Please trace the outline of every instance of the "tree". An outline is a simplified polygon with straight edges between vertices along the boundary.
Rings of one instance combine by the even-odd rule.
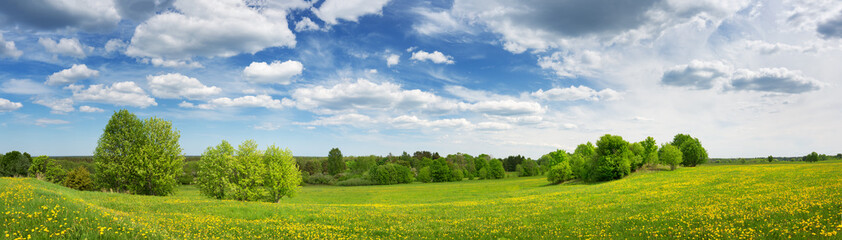
[[[270,145],[264,153],[263,160],[267,170],[264,182],[264,186],[268,191],[269,200],[273,202],[279,202],[283,196],[293,197],[297,191],[301,182],[301,175],[291,151],[287,149],[282,150],[274,145]]]
[[[510,172],[515,171],[516,171],[516,166],[522,163],[526,160],[525,157],[521,156],[522,155],[518,155],[516,156],[510,156],[504,159],[503,162],[503,166],[505,170]]]
[[[344,171],[346,167],[343,158],[341,151],[337,148],[332,148],[329,152],[327,163],[328,165],[327,169],[329,174],[331,175],[335,175],[340,173]]]
[[[775,162],[773,161],[775,160],[773,156],[772,157],[771,155],[767,157],[767,161],[771,163],[771,162]]]
[[[645,141],[640,142],[644,149],[644,158],[643,160],[644,164],[650,164],[654,165],[659,163],[658,154],[658,147],[655,140],[650,136],[643,140]]]
[[[805,157],[805,161],[808,162],[815,162],[819,161],[819,154],[815,153],[817,152],[812,152]]]
[[[493,159],[489,161],[489,165],[487,175],[487,179],[501,179],[505,177],[505,170],[501,161],[497,159]]]
[[[547,180],[552,183],[556,184],[573,179],[574,178],[572,169],[568,162],[565,161],[557,164],[552,167],[549,171],[547,175]]]
[[[693,138],[686,134],[677,134],[674,138],[672,145],[676,146],[683,154],[683,160],[682,165],[684,166],[693,167],[697,165],[705,163],[707,161],[708,157],[706,150],[702,146],[701,142],[697,138]]]
[[[237,161],[233,161],[233,167],[234,173],[231,180],[233,184],[229,184],[229,189],[225,192],[230,194],[232,199],[243,201],[253,201],[262,198],[262,188],[266,169],[263,163],[263,159],[262,153],[258,148],[257,143],[253,140],[246,140],[237,147],[236,154]]]
[[[33,177],[42,178],[50,182],[59,183],[63,181],[66,174],[63,168],[53,160],[47,156],[43,155],[33,158],[32,163],[28,170],[28,176]]]
[[[582,144],[578,145],[574,152],[574,154],[579,154],[585,158],[587,159],[592,157],[596,155],[596,151],[595,146],[590,142],[585,143],[587,144]]]
[[[669,144],[665,144],[660,148],[659,153],[659,158],[661,162],[670,166],[671,170],[675,170],[677,165],[681,164],[683,161],[683,154],[678,148],[673,145]]]
[[[74,189],[82,191],[91,190],[93,189],[93,183],[89,171],[85,168],[80,166],[75,169],[68,172],[67,176],[63,183],[64,186]]]
[[[574,153],[570,158],[570,166],[572,170],[573,176],[576,178],[585,180],[588,179],[588,174],[591,170],[591,162],[592,164],[591,158],[587,159],[579,153]]]
[[[557,151],[551,152],[547,154],[549,156],[547,164],[549,166],[554,166],[559,163],[563,162],[568,161],[568,156],[569,154],[564,150],[558,149]]]
[[[432,182],[431,172],[430,167],[424,167],[419,170],[418,175],[416,179],[420,182],[422,182],[427,183]]]
[[[172,127],[171,122],[153,117],[142,121],[133,114],[124,109],[113,114],[99,140],[93,158],[96,169],[94,177],[95,183],[101,187],[115,190],[147,195],[170,195],[177,183],[176,179],[183,169],[183,156],[179,141],[180,135],[178,131]]]
[[[487,156],[489,155],[481,154],[475,158],[474,159],[474,165],[477,170],[478,168],[478,173],[479,171],[479,169],[487,168],[488,166],[488,160],[491,158]],[[479,172],[477,175],[480,176]]]
[[[621,138],[623,137],[606,134],[599,139],[596,143],[596,155],[592,173],[588,176],[595,181],[604,181],[622,178],[630,173],[631,165],[631,158],[633,157],[633,153],[629,150],[629,143]]]
[[[634,171],[638,169],[643,166],[644,162],[645,152],[645,150],[642,144],[638,142],[634,142],[636,143],[630,143],[629,145],[629,149],[632,153],[634,155],[630,158],[631,166],[631,170]]]
[[[522,164],[518,165],[517,169],[518,169],[519,176],[523,177],[524,176],[535,176],[539,174],[539,167],[535,161],[531,160],[525,160]]]
[[[18,151],[11,151],[2,156],[2,159],[0,159],[0,176],[5,176],[9,177],[18,176],[27,176],[29,168],[31,164],[32,160],[30,155],[27,152],[21,153]]]
[[[231,181],[229,178],[234,174],[232,165],[234,160],[234,149],[227,141],[223,140],[220,144],[215,147],[208,147],[201,156],[199,164],[199,170],[197,174],[196,183],[202,194],[213,198],[222,199],[226,196],[226,192]]]
[[[447,182],[451,180],[452,172],[448,164],[444,158],[439,158],[434,160],[430,168],[431,174],[431,178],[433,182]]]

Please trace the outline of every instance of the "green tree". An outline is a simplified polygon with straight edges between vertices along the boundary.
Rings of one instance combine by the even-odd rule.
[[[593,181],[604,181],[622,178],[630,173],[631,165],[631,159],[634,155],[629,149],[629,143],[621,138],[623,137],[606,134],[599,139],[596,143],[596,155],[592,174],[589,175]]]
[[[420,182],[422,182],[427,183],[432,182],[431,172],[430,167],[422,167],[419,171],[416,179]]]
[[[285,196],[289,197],[293,197],[297,191],[302,180],[300,172],[291,151],[287,149],[282,150],[274,145],[270,145],[264,153],[263,159],[267,170],[265,176],[264,185],[268,192],[269,200],[273,202],[279,202],[281,198]]]
[[[643,166],[644,162],[645,154],[645,150],[642,144],[638,142],[634,142],[636,143],[630,143],[629,145],[629,149],[632,153],[634,155],[630,158],[631,166],[631,170],[634,171],[638,169]]]
[[[142,121],[143,144],[139,147],[141,151],[138,157],[124,163],[132,174],[128,176],[129,181],[127,185],[129,191],[137,194],[162,196],[171,194],[177,184],[177,177],[183,170],[183,159],[182,150],[179,144],[180,133],[173,128],[171,122],[154,117]]]
[[[573,173],[571,167],[567,161],[556,164],[549,171],[547,175],[547,180],[550,182],[555,184],[570,180],[574,178]]]
[[[819,161],[819,154],[815,152],[811,152],[813,153],[808,154],[805,159],[806,162],[815,162]]]
[[[341,151],[337,148],[332,148],[329,152],[328,158],[327,162],[328,166],[327,168],[330,175],[336,175],[344,171],[346,167]]]
[[[526,158],[520,155],[515,155],[517,156],[510,156],[504,159],[503,160],[503,165],[505,170],[510,172],[512,171],[516,171],[516,166],[522,163],[526,160]]]
[[[659,153],[659,158],[661,162],[670,166],[671,170],[675,170],[677,165],[681,164],[683,161],[683,154],[678,148],[673,145],[669,144],[665,144],[660,148]]]
[[[446,182],[450,181],[452,173],[450,168],[448,164],[444,158],[439,158],[434,160],[430,168],[432,181],[435,182]]]
[[[596,155],[596,149],[594,145],[590,142],[586,142],[588,143],[578,145],[574,152],[574,154],[578,154],[582,156],[587,159],[588,159]]]
[[[526,176],[535,176],[539,174],[539,167],[536,162],[530,159],[526,159],[522,164],[518,165],[518,172],[519,176],[523,177]]]
[[[772,157],[771,155],[767,157],[767,161],[771,163],[771,162],[775,162],[773,161],[775,160],[773,156]]]
[[[680,145],[675,144],[676,141],[672,144],[680,149],[679,150],[683,153],[683,160],[682,165],[684,166],[693,167],[704,163],[708,161],[708,156],[707,151],[703,148],[701,143],[698,139],[694,138],[686,138],[682,137],[681,139],[678,138],[680,134],[676,136],[676,140],[680,140]]]
[[[644,158],[643,160],[644,164],[650,164],[654,165],[659,163],[658,154],[658,147],[655,140],[650,136],[640,143],[644,150]]]
[[[499,159],[491,159],[489,162],[488,172],[487,175],[487,179],[501,179],[505,177],[505,170],[502,163]]]
[[[252,201],[262,199],[262,190],[266,168],[263,162],[263,154],[258,148],[257,143],[253,140],[246,140],[237,147],[236,154],[237,154],[236,161],[233,162],[233,173],[231,181],[233,184],[229,184],[229,189],[225,191],[230,193],[233,200]]]
[[[585,180],[589,179],[588,174],[591,170],[590,164],[592,163],[591,159],[587,159],[580,154],[575,152],[570,158],[570,166],[572,170],[574,178],[582,179]]]
[[[94,165],[97,173],[94,177],[94,181],[99,187],[120,191],[128,190],[128,186],[130,174],[129,163],[134,161],[139,158],[142,151],[141,149],[144,144],[143,129],[143,122],[127,110],[124,109],[114,113],[108,122],[103,133],[99,139],[93,158]]]
[[[233,156],[235,150],[227,141],[223,140],[220,144],[215,147],[208,147],[201,156],[199,163],[199,170],[197,174],[196,182],[198,187],[203,194],[212,198],[223,199],[226,195],[226,191],[229,187],[228,186],[231,182],[230,176],[234,174],[232,165],[235,160]]]
[[[12,151],[5,154],[0,161],[0,175],[5,176],[11,177],[16,176],[27,176],[29,168],[31,164],[32,160],[31,156],[27,152],[21,153],[18,151]]]
[[[66,179],[64,180],[63,185],[70,188],[82,191],[93,190],[93,182],[90,176],[90,172],[85,168],[80,166],[68,172]]]

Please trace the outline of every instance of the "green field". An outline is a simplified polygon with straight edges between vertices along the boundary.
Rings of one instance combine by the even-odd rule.
[[[559,185],[548,185],[544,177],[513,178],[445,183],[352,187],[322,186],[305,186],[295,198],[283,200],[279,203],[241,202],[204,198],[193,186],[181,186],[174,196],[160,197],[97,192],[80,192],[31,178],[3,178],[0,182],[0,220],[5,238],[54,236],[77,239],[85,238],[226,239],[282,238],[325,239],[456,239],[477,238],[481,239],[632,238],[791,238],[839,238],[838,231],[842,231],[842,161],[809,163],[704,166],[667,171],[638,172],[625,179],[595,184],[566,183]]]

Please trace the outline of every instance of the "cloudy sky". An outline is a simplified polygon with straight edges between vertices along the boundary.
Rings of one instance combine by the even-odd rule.
[[[659,143],[670,141],[675,133],[688,133],[700,139],[712,157],[799,156],[813,151],[834,154],[842,150],[842,2],[834,0],[724,1],[643,0],[635,1],[586,0],[463,0],[445,1],[367,0],[282,1],[258,0],[33,0],[0,2],[0,151],[20,150],[40,155],[90,155],[112,112],[125,108],[143,118],[155,116],[172,121],[181,134],[181,144],[187,155],[195,155],[225,139],[236,144],[246,139],[287,147],[299,156],[325,156],[331,147],[338,147],[347,155],[384,154],[428,150],[443,153],[488,153],[498,157],[519,154],[534,158],[558,148],[569,150],[609,132],[635,142],[652,135]]]

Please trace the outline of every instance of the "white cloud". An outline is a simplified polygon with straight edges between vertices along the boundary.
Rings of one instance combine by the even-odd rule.
[[[23,106],[21,103],[17,102],[12,102],[8,99],[0,98],[0,112],[7,112],[14,111],[22,107]]]
[[[150,93],[156,97],[168,99],[178,99],[182,98],[191,99],[203,99],[221,92],[220,88],[213,86],[209,87],[201,83],[198,79],[185,76],[178,73],[169,73],[171,74],[166,74],[154,76],[151,75],[147,76],[147,81],[150,88]]]
[[[296,123],[301,125],[320,126],[342,125],[346,125],[358,127],[364,127],[369,126],[377,122],[377,121],[368,116],[360,114],[354,113],[349,113],[347,114],[342,114],[324,117],[320,117],[313,121],[305,123]]]
[[[579,85],[581,86],[571,86],[567,88],[554,88],[544,91],[541,89],[530,94],[530,95],[539,99],[553,101],[569,101],[586,100],[590,101],[611,100],[616,100],[620,98],[620,94],[614,90],[609,88],[597,91],[586,86]]]
[[[405,111],[431,111],[435,112],[455,110],[457,103],[448,101],[434,94],[418,90],[404,90],[397,84],[386,82],[378,84],[364,79],[360,79],[354,82],[339,83],[329,88],[322,86],[295,89],[292,94],[298,108],[323,113],[371,109],[380,110],[394,110],[399,109]]]
[[[444,119],[432,120],[420,119],[416,116],[402,115],[389,120],[392,127],[397,128],[408,129],[437,128],[460,128],[464,130],[468,130],[473,128],[473,124],[469,121],[463,118],[453,119]]]
[[[195,106],[195,104],[191,103],[192,102],[183,101],[177,105],[180,107],[185,108],[194,108]]]
[[[453,15],[446,11],[433,11],[427,8],[416,8],[412,10],[417,14],[421,16],[423,20],[418,22],[413,25],[413,28],[417,33],[425,35],[430,35],[454,33],[468,32],[472,31],[467,26],[467,24],[456,18]]]
[[[387,66],[390,67],[398,64],[400,60],[400,56],[396,54],[391,54],[386,58],[387,64]]]
[[[70,122],[64,120],[56,119],[52,119],[40,118],[35,121],[35,125],[44,127],[48,125],[58,125],[69,124]]]
[[[297,32],[310,31],[315,31],[320,30],[320,29],[319,25],[314,22],[309,18],[308,17],[304,17],[304,18],[295,24],[295,31]]]
[[[663,75],[661,82],[666,85],[691,87],[695,89],[710,89],[717,85],[728,81],[728,79],[733,71],[733,67],[721,61],[704,61],[694,60],[689,64],[678,65],[667,70]]]
[[[23,52],[17,49],[14,41],[8,41],[4,40],[2,33],[0,33],[0,57],[4,57],[16,59],[20,57],[23,53]]]
[[[282,126],[282,125],[270,122],[264,122],[258,125],[254,125],[253,128],[257,130],[272,131],[280,129]]]
[[[115,28],[119,22],[121,18],[116,9],[113,1],[91,0],[29,0],[27,1],[20,1],[13,4],[4,4],[0,9],[0,17],[3,17],[5,22],[41,30],[58,30],[70,28],[79,28],[88,31],[94,31],[101,32]]]
[[[106,52],[107,53],[116,52],[120,52],[124,51],[127,45],[125,42],[119,39],[111,39],[105,44],[104,48]]]
[[[90,113],[97,112],[104,112],[104,110],[100,108],[88,106],[86,105],[84,105],[79,107],[79,111],[82,112]]]
[[[695,60],[688,64],[675,66],[664,73],[661,79],[661,84],[701,90],[717,88],[728,91],[753,91],[797,94],[821,89],[826,84],[817,80],[804,76],[801,72],[790,70],[786,68],[761,68],[757,70],[743,69],[737,69],[725,63],[717,61],[709,62]]]
[[[508,116],[525,115],[541,114],[545,112],[545,109],[537,102],[513,100],[490,100],[488,101],[482,101],[471,104],[462,104],[464,109],[490,115]]]
[[[285,99],[281,100],[275,99],[268,95],[258,95],[254,96],[245,96],[232,99],[226,97],[213,99],[204,104],[200,104],[196,106],[198,108],[211,110],[221,108],[235,108],[258,107],[262,107],[270,109],[281,109],[287,106],[291,106],[292,104],[289,99]]]
[[[284,62],[274,61],[268,65],[266,62],[253,62],[242,71],[246,79],[255,83],[264,83],[266,84],[271,83],[285,85],[290,84],[292,77],[302,74],[304,69],[303,64],[297,61],[289,60]]]
[[[37,99],[34,103],[45,106],[51,109],[51,113],[56,114],[63,114],[74,111],[75,109],[73,106],[74,101],[70,98],[65,98],[63,99]]]
[[[430,61],[434,63],[441,64],[454,64],[453,57],[445,55],[439,51],[435,51],[431,53],[426,52],[422,50],[413,53],[410,59],[421,61]]]
[[[57,55],[61,55],[68,56],[80,59],[86,58],[88,52],[93,51],[94,48],[83,45],[78,39],[72,38],[62,38],[57,42],[49,38],[39,38],[38,42],[44,47],[46,51]]]
[[[142,59],[141,62],[150,63],[154,66],[158,67],[181,68],[203,68],[203,65],[197,62],[189,60],[167,60],[160,58],[152,58],[150,59]]]
[[[174,3],[174,7],[177,11],[167,12],[153,16],[136,28],[130,44],[126,51],[126,55],[141,58],[160,58],[170,60],[188,60],[196,56],[209,57],[228,57],[243,53],[255,53],[269,47],[294,47],[296,43],[295,36],[289,28],[286,17],[289,7],[305,7],[307,3],[295,4],[291,6],[281,6],[272,2],[253,2],[249,5],[242,1],[234,0],[182,0]]]
[[[818,51],[819,47],[815,45],[807,46],[803,46],[793,45],[782,43],[769,43],[764,41],[756,40],[749,40],[744,43],[746,48],[767,55],[783,52],[791,52],[791,51],[804,53],[805,52],[813,52]]]
[[[72,84],[79,80],[86,79],[99,76],[99,71],[90,69],[84,64],[74,64],[71,68],[65,69],[50,75],[45,83],[49,85],[65,85]]]
[[[327,0],[317,9],[312,9],[313,13],[329,25],[337,25],[339,19],[353,22],[357,22],[359,17],[366,15],[373,14],[380,15],[383,7],[390,1],[388,0]]]
[[[556,52],[549,56],[542,57],[538,60],[538,64],[542,69],[553,69],[559,77],[566,78],[574,78],[580,76],[594,76],[598,70],[602,68],[602,59],[598,52],[586,50],[585,51],[572,53],[570,52]]]
[[[73,100],[96,102],[112,104],[118,106],[131,106],[143,108],[150,106],[158,106],[154,99],[149,96],[138,86],[134,82],[128,81],[125,82],[120,82],[112,83],[111,86],[106,86],[102,84],[90,85],[86,90],[81,86],[75,85],[71,85],[65,88],[71,89],[73,93]]]
[[[511,125],[506,123],[492,122],[481,122],[476,124],[476,128],[479,130],[497,131],[513,129]]]
[[[51,92],[52,91],[43,84],[32,81],[28,79],[11,79],[1,85],[0,86],[0,91],[4,92],[4,93],[29,95],[44,94]]]

